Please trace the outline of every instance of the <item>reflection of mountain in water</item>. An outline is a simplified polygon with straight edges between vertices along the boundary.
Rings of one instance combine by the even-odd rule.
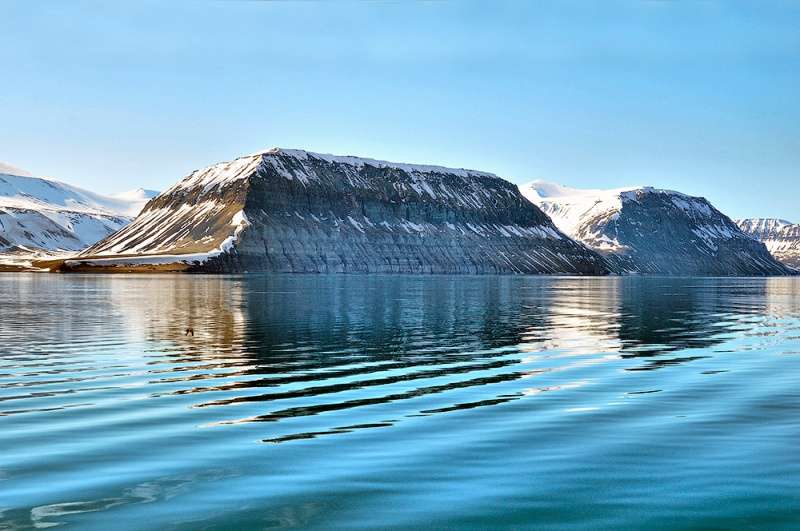
[[[531,299],[525,305],[537,305],[546,311],[546,326],[530,327],[526,330],[524,344],[520,346],[527,352],[543,352],[554,356],[553,350],[562,355],[577,355],[589,353],[601,353],[616,352],[621,348],[618,337],[620,306],[620,285],[623,279],[616,277],[605,279],[561,279],[535,287],[527,287],[527,294]]]
[[[712,356],[708,348],[724,342],[728,332],[747,327],[752,316],[767,313],[772,293],[780,293],[785,286],[772,280],[494,277],[467,278],[395,276],[270,276],[234,277],[150,277],[107,280],[117,309],[133,334],[143,335],[156,383],[172,387],[160,394],[192,396],[195,408],[209,412],[209,424],[280,421],[269,440],[279,441],[395,425],[400,419],[505,403],[544,392],[563,391],[612,377],[619,368],[629,371],[652,370]],[[778,307],[798,294],[782,294]],[[187,325],[196,329],[195,337],[183,334]]]
[[[444,502],[446,517],[469,506],[509,505],[508,492],[526,484],[519,527],[537,517],[554,493],[575,492],[580,506],[613,507],[595,521],[612,526],[627,509],[614,500],[652,498],[651,493],[708,487],[690,514],[702,514],[709,500],[741,507],[724,522],[734,526],[751,512],[749,479],[773,470],[756,502],[794,485],[786,472],[797,432],[797,374],[800,369],[800,281],[796,279],[610,279],[285,276],[262,277],[0,275],[0,362],[0,410],[4,521],[14,529],[63,525],[105,528],[154,516],[170,525],[263,527],[277,524],[348,527],[354,516],[378,528],[396,510],[414,513],[421,491],[476,493],[455,505]],[[307,500],[321,501],[314,518],[278,521],[271,516],[282,507],[304,507]],[[670,496],[653,523],[685,514],[690,500]],[[483,528],[497,523],[493,516],[456,522]],[[557,524],[566,514],[585,516],[559,508],[549,512]],[[784,496],[778,503],[789,507],[794,500]],[[702,522],[720,524],[713,514]]]
[[[196,277],[172,275],[147,275],[126,277],[102,274],[99,279],[107,288],[116,314],[124,317],[120,323],[126,330],[131,342],[146,341],[150,348],[206,356],[219,351],[227,352],[242,350],[241,342],[245,335],[245,320],[241,280],[224,277]],[[191,327],[195,332],[195,337],[187,336],[186,329]]]
[[[643,357],[650,358],[690,349],[698,351],[723,343],[731,332],[748,327],[748,321],[758,315],[770,314],[770,301],[780,296],[782,303],[791,302],[797,310],[797,298],[780,295],[785,288],[794,289],[795,283],[780,278],[718,279],[630,278],[621,288],[622,309],[620,319],[619,338],[623,346],[621,352],[624,357],[635,358]],[[701,358],[708,355],[695,353],[651,359],[638,369],[648,370]]]
[[[695,354],[665,357],[661,355],[683,350],[706,348],[724,341],[717,335],[736,323],[736,314],[728,312],[735,309],[727,303],[729,294],[720,288],[717,281],[658,278],[650,280],[636,279],[626,283],[621,292],[622,306],[619,333],[622,356],[632,358],[654,358],[633,370],[648,370],[698,359],[704,356]]]
[[[454,353],[469,348],[496,348],[518,344],[522,337],[523,324],[544,326],[546,312],[544,308],[524,305],[521,295],[514,292],[512,279],[496,278],[494,282],[471,279],[452,280],[444,277],[425,279],[413,277],[373,277],[361,279],[349,276],[333,277],[257,277],[248,280],[246,297],[249,319],[248,333],[260,346],[311,345],[320,351],[344,351],[361,356],[373,356],[377,359],[407,354],[431,355]]]

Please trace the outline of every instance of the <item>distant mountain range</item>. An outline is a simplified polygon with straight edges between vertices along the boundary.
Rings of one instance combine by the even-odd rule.
[[[800,224],[792,223],[785,220],[770,218],[754,218],[750,219],[740,219],[735,222],[746,233],[763,242],[772,255],[784,264],[796,269],[800,269]]]
[[[540,181],[518,187],[490,173],[275,148],[196,170],[162,194],[141,190],[105,197],[58,182],[33,177],[6,164],[0,168],[0,253],[70,255],[55,261],[39,261],[38,266],[62,270],[95,271],[301,272],[386,273],[560,274],[577,275],[640,274],[718,276],[795,274],[800,258],[800,226],[777,220],[731,220],[703,198],[644,186],[610,190],[580,190]]]
[[[736,223],[716,209],[704,198],[690,196],[674,191],[643,187],[608,190],[580,190],[542,181],[537,181],[521,186],[522,193],[551,217],[561,230],[605,256],[612,264],[615,271],[625,273],[716,276],[739,275],[782,275],[790,272],[770,254],[765,245],[742,231]]]
[[[139,190],[110,197],[100,195],[57,181],[35,177],[28,172],[0,162],[0,255],[28,257],[78,252],[127,225],[138,213],[150,197],[156,196],[156,192]]]

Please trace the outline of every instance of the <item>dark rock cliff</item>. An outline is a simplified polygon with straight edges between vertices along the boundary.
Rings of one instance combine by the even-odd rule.
[[[280,272],[407,273],[484,273],[608,274],[608,265],[602,257],[558,231],[549,218],[522,196],[516,186],[491,174],[469,170],[391,163],[358,158],[316,154],[303,151],[275,149],[195,172],[150,202],[133,224],[82,253],[80,264],[91,265],[93,260],[104,259],[103,263],[135,268],[137,264],[181,262],[194,271],[219,272],[265,271]]]
[[[546,183],[533,183],[523,188],[523,192],[554,218],[556,224],[576,239],[604,255],[619,273],[701,276],[755,276],[792,274],[791,270],[774,259],[763,244],[746,235],[733,221],[715,208],[704,198],[688,196],[674,191],[654,189],[649,187],[614,191],[585,191],[569,189]]]

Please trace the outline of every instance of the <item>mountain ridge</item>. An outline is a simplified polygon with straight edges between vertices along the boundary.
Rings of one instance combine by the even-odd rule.
[[[609,190],[580,190],[542,181],[535,181],[521,186],[522,193],[551,217],[556,225],[569,235],[602,254],[613,263],[619,272],[650,274],[723,276],[730,275],[782,275],[792,273],[771,256],[765,247],[742,232],[736,224],[704,198],[691,196],[680,192],[647,186],[628,187]]]
[[[608,274],[608,266],[600,256],[562,234],[540,210],[523,198],[516,186],[489,172],[428,165],[399,163],[366,158],[315,153],[310,151],[273,148],[194,171],[151,201],[131,225],[88,249],[69,264],[135,267],[140,264],[163,266],[178,261],[177,268],[206,271],[367,272]]]
[[[765,244],[770,253],[784,264],[800,271],[800,225],[783,219],[773,218],[746,218],[735,220],[738,226],[746,233]]]

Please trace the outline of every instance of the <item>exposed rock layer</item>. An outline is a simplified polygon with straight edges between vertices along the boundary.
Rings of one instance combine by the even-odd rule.
[[[535,182],[522,187],[522,192],[552,217],[557,226],[578,240],[601,253],[613,264],[616,272],[649,274],[713,276],[785,275],[792,272],[772,257],[765,246],[742,232],[734,222],[715,208],[704,198],[688,196],[677,192],[646,187],[615,190],[574,190],[549,183]]]
[[[771,218],[756,218],[752,219],[741,219],[736,221],[739,227],[746,233],[765,244],[770,253],[779,261],[795,269],[800,269],[800,224],[795,224],[784,220]]]
[[[227,272],[254,271],[291,272],[400,273],[496,273],[607,274],[608,266],[602,257],[561,233],[546,215],[522,196],[516,186],[491,174],[469,170],[394,163],[351,157],[340,157],[295,150],[274,149],[199,170],[151,201],[131,225],[82,253],[71,265],[84,267],[99,264],[98,257],[106,257],[104,264],[134,269],[142,261],[189,264],[194,271]]]

